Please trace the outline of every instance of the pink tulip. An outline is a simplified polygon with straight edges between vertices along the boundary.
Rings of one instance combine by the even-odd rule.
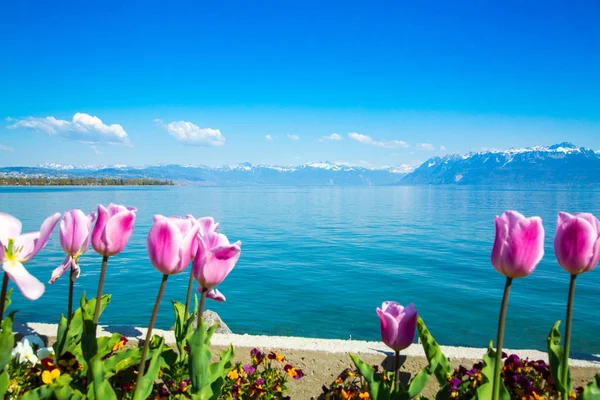
[[[187,215],[186,218],[195,221],[199,224],[200,228],[199,233],[199,237],[200,239],[210,233],[216,232],[220,224],[214,222],[216,221],[211,217],[203,217],[196,219],[191,215]],[[192,260],[195,258],[197,250],[197,243],[194,243],[192,254]]]
[[[218,289],[214,288],[207,291],[207,298],[214,300],[218,302],[225,302],[226,298]],[[203,290],[201,286],[198,286],[197,291],[201,294]]]
[[[198,241],[197,252],[193,262],[193,266],[192,273],[194,277],[204,289],[211,289],[218,285],[224,280],[234,267],[240,257],[241,251],[241,241],[230,244],[226,236],[215,232],[209,232]]]
[[[192,253],[192,248],[196,242],[196,236],[200,228],[198,224],[191,220],[177,217],[165,217],[157,214],[154,218],[154,223],[150,230],[147,241],[148,252],[152,265],[158,270],[164,274],[169,275],[182,272],[190,262]]]
[[[63,249],[67,256],[61,265],[54,270],[49,283],[52,284],[68,270],[71,268],[73,280],[78,279],[80,272],[78,261],[79,257],[87,251],[92,237],[92,225],[96,215],[93,212],[86,216],[82,210],[67,210],[63,215],[60,225],[60,242]]]
[[[400,351],[409,347],[412,343],[415,335],[417,319],[417,311],[412,303],[405,308],[396,302],[387,301],[382,304],[382,308],[377,308],[376,311],[380,318],[380,324],[382,340],[386,345],[396,351]]]
[[[4,249],[0,249],[0,261],[3,269],[11,280],[17,285],[23,296],[30,300],[37,300],[45,292],[45,286],[36,278],[30,274],[25,268],[23,264],[29,261],[44,248],[48,241],[54,228],[58,222],[60,214],[56,213],[46,219],[43,223],[39,232],[34,232],[25,234],[21,234],[22,224],[18,219],[8,214],[0,213],[0,245]]]
[[[98,205],[98,218],[92,234],[92,246],[96,252],[105,257],[113,256],[121,252],[126,245],[132,234],[137,210],[132,207],[127,207],[120,205],[111,204],[107,207]]]
[[[544,230],[540,216],[527,218],[515,211],[507,211],[500,217],[496,217],[495,221],[496,229],[496,235],[491,258],[493,267],[500,273],[510,278],[518,278],[525,277],[532,273],[544,255]]]
[[[574,215],[564,212],[560,212],[558,217],[556,234],[554,242],[555,255],[562,268],[573,275],[579,274],[593,270],[597,265],[600,259],[600,222],[594,215],[587,213],[578,213]]]

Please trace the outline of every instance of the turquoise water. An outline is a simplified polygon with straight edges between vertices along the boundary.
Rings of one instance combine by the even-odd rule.
[[[338,187],[239,187],[87,188],[0,188],[0,209],[22,219],[25,231],[38,230],[42,220],[55,211],[76,208],[92,211],[101,203],[117,202],[139,208],[133,237],[123,253],[110,259],[104,291],[114,296],[101,321],[113,325],[147,325],[161,276],[148,262],[145,244],[153,214],[211,216],[221,223],[221,230],[232,240],[243,240],[241,261],[220,288],[229,299],[225,304],[209,303],[210,307],[218,312],[235,333],[294,335],[330,338],[379,340],[379,324],[375,309],[384,299],[414,304],[441,344],[485,347],[494,336],[504,279],[490,265],[489,257],[494,237],[494,216],[506,209],[516,209],[527,215],[542,215],[547,233],[545,258],[532,276],[514,282],[507,318],[506,347],[545,349],[546,336],[555,320],[563,319],[569,278],[555,262],[552,244],[556,214],[559,210],[600,212],[600,190],[498,190],[487,188],[403,187],[346,188]],[[600,304],[600,268],[578,278],[575,306],[573,349],[575,353],[600,353],[600,320],[596,317]],[[66,311],[68,281],[63,277],[36,302],[27,301],[15,292],[12,309],[19,309],[17,321],[57,322],[59,313]],[[56,229],[46,249],[27,267],[45,283],[63,258]],[[169,328],[173,322],[170,299],[184,300],[188,274],[170,277],[157,322],[158,327]],[[74,288],[79,296],[83,290],[95,295],[101,260],[92,250],[81,258],[82,275]]]

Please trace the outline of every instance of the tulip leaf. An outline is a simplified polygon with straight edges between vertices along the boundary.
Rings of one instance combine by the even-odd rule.
[[[13,311],[7,316],[3,320],[1,326],[2,330],[0,333],[0,371],[4,371],[5,368],[11,359],[11,355],[14,345],[14,335],[12,331],[13,321],[16,311]]]
[[[195,317],[195,312],[191,315],[185,314],[185,306],[181,303],[173,301],[173,306],[176,319],[174,330],[179,357],[178,360],[182,360],[186,357],[185,346],[193,332],[193,324]]]
[[[493,348],[493,344],[491,341],[489,344],[487,353],[483,356],[482,362],[483,366],[481,371],[484,379],[482,385],[478,387],[476,391],[478,400],[487,400],[492,399],[495,362],[497,355]],[[499,386],[499,400],[510,400],[511,398],[502,378],[500,378]]]
[[[192,394],[200,394],[203,388],[209,385],[210,379],[208,372],[208,367],[211,357],[211,353],[207,343],[207,333],[205,324],[203,319],[201,319],[194,334],[188,339],[188,344],[190,353],[189,358],[189,372],[192,385]]]
[[[352,360],[362,377],[366,380],[369,385],[369,393],[372,400],[390,400],[391,397],[389,389],[385,387],[384,382],[380,375],[376,374],[376,373],[372,366],[367,363],[363,361],[356,355],[350,354]]]
[[[164,347],[164,338],[155,335],[152,339],[150,344],[151,358],[147,369],[142,379],[140,388],[136,387],[133,398],[133,400],[144,400],[150,396],[155,382],[159,374],[163,349]]]
[[[421,369],[413,378],[410,383],[407,390],[409,400],[418,396],[424,389],[433,373],[431,371],[436,369],[437,365],[432,368],[429,367]]]
[[[9,307],[12,303],[11,297],[13,290],[11,287],[6,293],[5,300],[4,311],[2,312],[6,313]]]
[[[595,376],[592,382],[585,386],[581,399],[582,400],[600,400],[600,371]]]
[[[547,343],[550,368],[553,377],[559,390],[562,394],[571,392],[572,386],[572,380],[570,370],[567,373],[567,382],[563,382],[563,378],[564,368],[568,368],[568,365],[563,365],[563,359],[564,353],[560,344],[561,336],[559,329],[561,321],[557,321],[552,328],[547,338]]]
[[[132,348],[121,350],[107,358],[104,362],[104,367],[107,379],[119,372],[134,366],[138,364],[140,360],[141,356],[141,347],[136,347]]]
[[[436,366],[434,374],[440,386],[446,385],[450,376],[451,376],[453,371],[450,363],[447,357],[443,353],[439,345],[433,337],[431,333],[426,326],[422,318],[418,316],[417,321],[417,327],[420,340],[430,367],[435,364]]]
[[[0,375],[0,398],[4,399],[10,383],[10,378],[7,370],[5,369]]]

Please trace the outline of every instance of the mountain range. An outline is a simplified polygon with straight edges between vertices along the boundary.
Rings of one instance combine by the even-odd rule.
[[[124,165],[102,166],[78,166],[55,164],[46,164],[35,167],[0,167],[0,176],[23,176],[117,178],[132,178],[168,179],[180,184],[209,185],[323,185],[350,186],[413,185],[566,185],[577,185],[600,184],[600,152],[564,142],[555,145],[503,150],[491,150],[460,155],[454,154],[431,158],[417,168],[405,165],[370,168],[342,163],[321,162],[292,166],[257,165],[247,163],[215,167],[186,165],[162,165],[135,167]]]
[[[567,142],[546,146],[538,146],[530,148],[513,149],[502,151],[494,150],[460,155],[454,154],[431,158],[399,181],[400,184],[411,185],[441,185],[445,184],[476,185],[575,185],[600,184],[600,152],[590,149],[576,146]]]

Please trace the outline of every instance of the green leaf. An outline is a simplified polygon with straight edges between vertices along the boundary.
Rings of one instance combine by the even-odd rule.
[[[188,341],[189,351],[190,349],[189,362],[189,370],[192,387],[191,394],[200,394],[203,388],[210,385],[210,378],[208,372],[208,367],[212,355],[208,346],[210,343],[207,334],[206,327],[203,319],[201,319],[197,329]]]
[[[16,311],[13,311],[7,316],[3,319],[1,326],[2,330],[0,333],[0,371],[3,371],[11,359],[11,355],[14,345],[14,336],[12,330],[13,321]]]
[[[6,313],[9,307],[12,303],[11,297],[13,290],[12,288],[8,290],[6,294],[5,299],[4,313]]]
[[[490,341],[486,355],[484,355],[483,360],[482,374],[484,379],[482,385],[477,388],[477,399],[482,400],[488,400],[492,398],[495,363],[496,357],[496,353],[493,348],[493,343]],[[502,378],[500,380],[499,400],[510,400],[511,398]]]
[[[138,364],[140,360],[141,356],[141,347],[134,347],[136,348],[123,349],[112,355],[104,361],[104,366],[106,377],[109,378],[113,376],[117,373],[132,367]]]
[[[211,377],[211,381],[219,378],[224,378],[231,369],[232,365],[231,361],[233,360],[234,356],[234,351],[232,346],[230,345],[228,349],[220,353],[220,360],[210,365],[209,366],[209,373]]]
[[[92,372],[93,382],[88,388],[88,398],[99,400],[117,400],[117,397],[105,373],[103,363],[101,357],[94,357],[94,358],[89,366]],[[91,395],[93,392],[93,398]]]
[[[10,378],[7,370],[5,369],[0,375],[0,398],[4,399],[8,388],[10,383]]]
[[[372,400],[391,400],[391,395],[389,390],[384,384],[384,382],[380,375],[376,374],[376,373],[372,366],[367,363],[363,361],[356,355],[350,354],[352,360],[362,377],[368,382],[369,386],[369,393]]]
[[[149,397],[152,391],[154,383],[157,378],[159,373],[164,345],[164,338],[154,335],[150,344],[151,354],[152,354],[149,365],[142,379],[140,388],[136,387],[133,399],[136,400],[144,400]]]
[[[581,400],[600,400],[600,372],[598,372],[593,379],[591,383],[584,387],[584,390],[582,395]]]
[[[417,327],[420,340],[424,350],[425,354],[430,366],[437,365],[434,371],[435,376],[440,386],[446,385],[449,377],[452,375],[453,371],[450,363],[447,357],[442,352],[440,347],[426,326],[421,317],[418,317],[417,322]]]
[[[561,321],[557,321],[552,328],[547,338],[547,343],[550,368],[552,375],[561,394],[568,393],[572,390],[572,383],[571,372],[567,370],[567,382],[563,382],[563,378],[564,368],[568,368],[568,366],[563,365],[564,352],[560,344],[561,340],[561,335],[559,329]]]
[[[410,383],[408,389],[408,395],[409,399],[415,398],[417,396],[423,391],[429,380],[432,374],[431,371],[436,369],[437,365],[432,368],[429,367],[421,369],[413,378]]]

